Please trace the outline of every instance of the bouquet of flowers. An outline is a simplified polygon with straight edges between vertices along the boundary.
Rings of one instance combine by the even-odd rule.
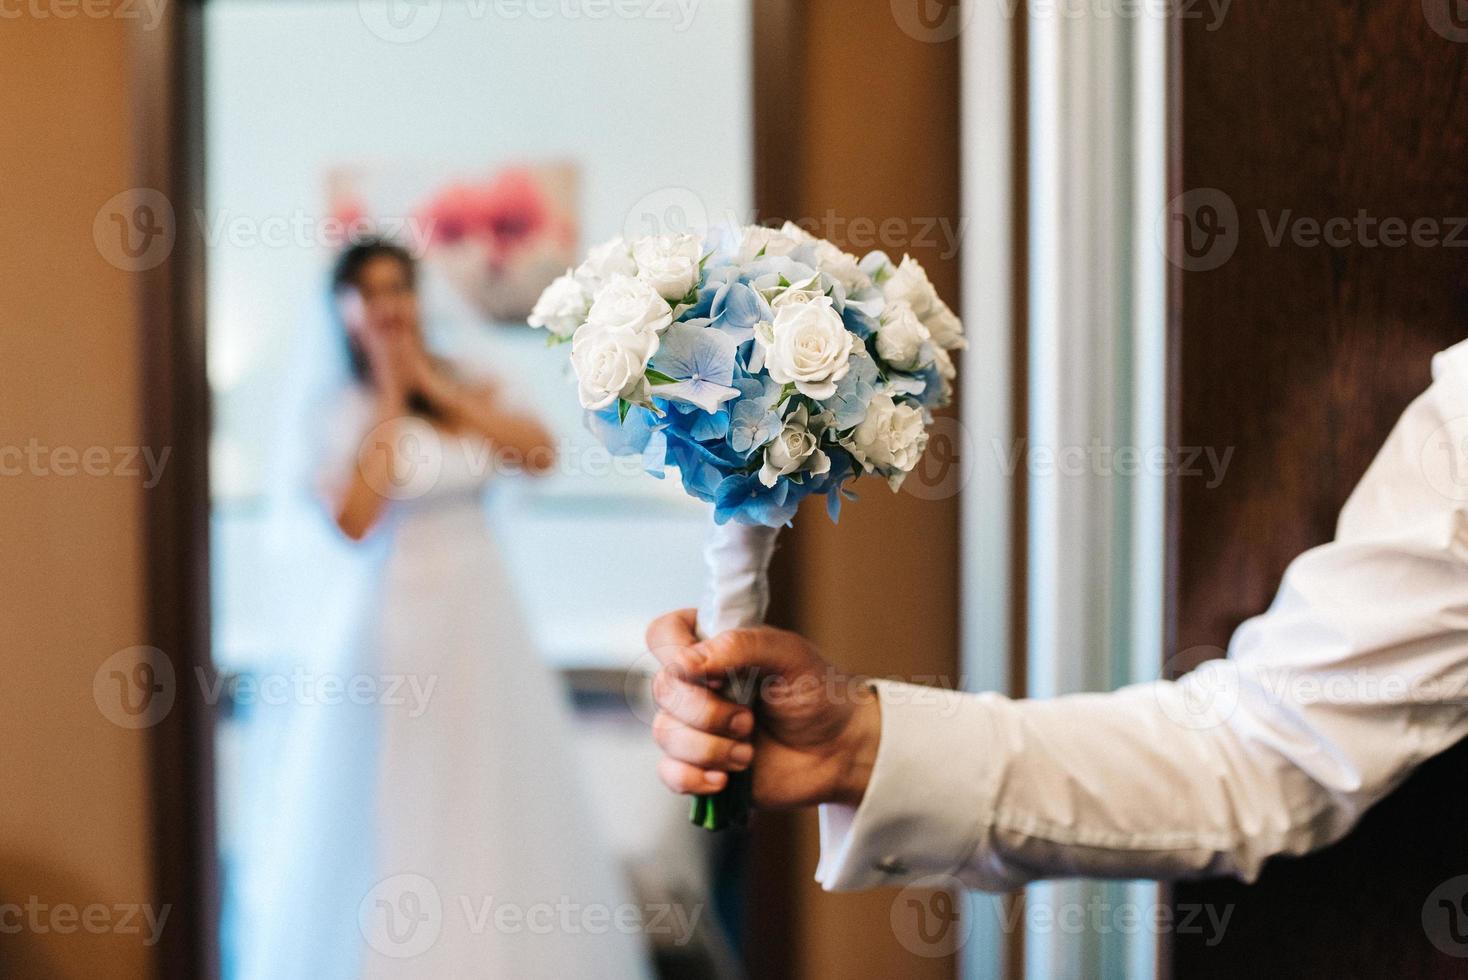
[[[589,425],[612,453],[641,455],[648,472],[659,477],[672,465],[688,493],[713,505],[714,527],[707,553],[712,582],[699,611],[698,631],[705,636],[763,622],[767,604],[767,572],[776,532],[790,522],[803,498],[823,494],[834,521],[855,477],[876,473],[896,491],[924,453],[933,410],[949,403],[955,371],[949,352],[965,346],[961,322],[937,294],[920,263],[907,256],[898,264],[880,251],[858,258],[788,222],[780,230],[758,226],[733,229],[704,240],[689,234],[613,240],[592,250],[586,262],[550,283],[527,322],[570,344],[570,358]],[[717,796],[695,800],[694,821],[710,830],[741,822],[748,810],[748,771]]]

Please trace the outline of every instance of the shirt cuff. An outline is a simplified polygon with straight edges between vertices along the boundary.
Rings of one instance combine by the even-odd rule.
[[[868,787],[859,807],[829,803],[819,808],[820,856],[815,878],[827,892],[904,885],[932,875],[955,875],[970,858],[984,829],[982,815],[988,811],[980,741],[988,726],[982,699],[956,691],[881,680],[871,682],[878,695],[881,713],[881,739]]]

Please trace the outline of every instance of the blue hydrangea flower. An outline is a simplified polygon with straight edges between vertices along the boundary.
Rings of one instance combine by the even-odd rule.
[[[651,365],[655,370],[673,381],[653,384],[650,391],[654,397],[693,405],[710,414],[717,412],[722,404],[738,396],[739,390],[732,386],[735,369],[736,343],[724,332],[708,328],[706,321],[687,321],[674,324],[665,331]]]
[[[721,525],[732,520],[740,523],[776,527],[788,525],[798,508],[800,495],[791,491],[800,489],[788,479],[780,479],[774,487],[766,487],[759,479],[757,473],[731,475],[719,485],[715,498],[715,521]]]
[[[868,404],[877,393],[881,375],[874,361],[863,347],[852,354],[848,374],[837,383],[835,395],[823,402],[823,406],[834,414],[834,429],[845,431],[857,426],[865,419]]]
[[[766,376],[737,379],[734,383],[741,395],[733,404],[730,414],[729,444],[736,453],[747,454],[769,442],[780,432],[781,418],[777,406],[783,395],[783,386]]]

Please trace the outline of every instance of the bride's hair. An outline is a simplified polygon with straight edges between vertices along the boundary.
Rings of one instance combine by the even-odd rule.
[[[345,292],[359,287],[362,270],[372,261],[378,258],[388,258],[397,262],[402,268],[410,288],[417,288],[417,263],[407,249],[384,238],[367,237],[356,240],[339,254],[331,274],[331,296],[335,302]],[[346,329],[338,308],[334,301],[333,307],[345,343],[349,367],[354,378],[360,382],[371,382],[370,362],[361,346]]]
[[[397,262],[403,270],[409,288],[416,290],[418,277],[418,263],[406,248],[387,239],[375,237],[367,237],[356,240],[341,252],[336,261],[331,276],[331,295],[334,302],[342,293],[359,287],[362,271],[370,261],[380,258],[388,258]],[[333,309],[344,344],[351,376],[360,384],[372,384],[370,361],[361,345],[346,328],[337,305],[333,302]],[[419,392],[413,391],[408,394],[408,408],[415,414],[431,418],[437,414],[433,406]]]

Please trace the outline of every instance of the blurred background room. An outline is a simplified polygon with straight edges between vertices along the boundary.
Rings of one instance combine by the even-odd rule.
[[[1364,3],[1033,3],[864,0],[0,0],[0,493],[0,979],[438,977],[414,942],[373,931],[374,914],[441,917],[496,897],[445,884],[471,852],[534,853],[535,834],[480,820],[466,786],[476,758],[514,755],[508,706],[545,677],[567,709],[569,753],[537,780],[537,794],[565,797],[574,843],[632,912],[621,955],[590,976],[779,980],[1210,976],[1265,959],[1288,925],[1302,977],[1372,952],[1423,942],[1410,895],[1463,848],[1399,857],[1385,886],[1353,877],[1350,847],[1251,886],[1064,881],[993,897],[948,888],[824,895],[812,879],[819,847],[814,813],[759,812],[747,830],[708,835],[656,780],[643,630],[655,615],[699,601],[708,508],[604,452],[586,429],[564,358],[525,322],[542,287],[606,239],[791,221],[852,251],[917,257],[968,325],[956,406],[937,420],[924,462],[898,495],[868,486],[836,527],[812,504],[781,538],[771,622],[802,631],[852,670],[941,686],[1039,696],[1113,688],[1195,667],[1266,600],[1286,560],[1329,534],[1331,516],[1438,349],[1461,337],[1462,270],[1447,250],[1319,248],[1262,234],[1253,214],[1465,214],[1468,110],[1457,94],[1468,31],[1427,2],[1389,13]],[[388,537],[343,535],[320,493],[323,458],[351,463],[368,433],[328,434],[351,369],[332,269],[355,234],[402,244],[417,271],[413,300],[427,357],[531,414],[557,452],[548,472],[532,479],[482,463],[472,498],[493,538],[437,538],[434,556],[492,554],[504,576],[470,648],[525,651],[499,682],[464,660],[384,674],[361,637],[381,601]],[[387,848],[410,824],[364,824],[368,797],[452,794],[467,794],[439,878],[352,877],[350,852]],[[380,783],[358,731],[390,732],[397,711],[434,736],[416,780]],[[1463,795],[1432,787],[1382,820],[1450,819]],[[1186,905],[1237,907],[1227,943],[1180,928]],[[315,944],[287,928],[326,902],[346,936]],[[883,580],[854,573],[875,548],[887,557]],[[1335,938],[1300,908],[1333,908]],[[1386,913],[1363,895],[1406,895]]]

